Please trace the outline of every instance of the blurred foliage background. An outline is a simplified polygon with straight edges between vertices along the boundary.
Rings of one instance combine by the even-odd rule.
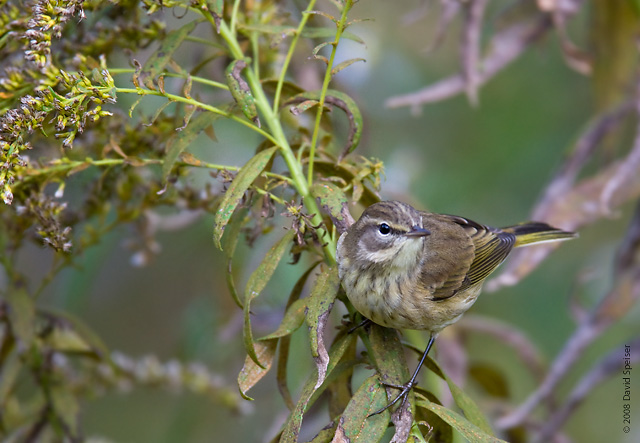
[[[558,33],[549,32],[512,64],[480,88],[475,106],[464,95],[416,109],[385,107],[388,97],[409,93],[458,71],[461,23],[452,21],[441,44],[429,52],[440,16],[436,2],[411,1],[393,2],[368,0],[357,3],[351,18],[372,18],[348,28],[367,44],[342,40],[337,59],[366,58],[335,75],[331,88],[347,92],[357,103],[364,117],[363,139],[354,155],[379,158],[386,167],[380,194],[383,199],[398,199],[430,211],[457,214],[494,226],[508,225],[529,219],[534,206],[600,104],[593,78],[569,68]],[[101,237],[98,245],[86,250],[76,267],[63,270],[42,292],[40,303],[82,318],[109,348],[150,368],[170,361],[199,362],[217,376],[215,382],[237,407],[222,407],[218,394],[209,396],[163,386],[153,380],[97,395],[83,403],[80,418],[84,435],[122,442],[270,441],[278,432],[289,413],[278,392],[273,371],[251,390],[252,403],[238,398],[235,381],[246,357],[242,339],[242,314],[229,295],[225,282],[226,259],[210,242],[213,214],[200,213],[190,219],[164,223],[155,235],[154,249],[142,255],[135,223],[120,225]],[[518,327],[538,348],[544,365],[555,358],[574,329],[576,305],[592,307],[612,285],[614,256],[634,212],[629,202],[601,220],[580,229],[580,239],[563,245],[518,285],[482,295],[468,316],[486,316]],[[615,373],[592,391],[562,429],[573,442],[640,442],[640,395],[633,393],[631,434],[622,433],[622,375]],[[489,335],[470,332],[456,325],[445,331],[440,346],[463,337],[469,363],[497,368],[516,403],[523,402],[538,383],[510,348]],[[202,161],[241,166],[252,156],[260,139],[233,122],[220,119],[215,125],[216,143],[202,134],[188,149]],[[622,343],[630,343],[640,335],[640,311],[636,305],[587,349],[558,389],[557,396],[563,398],[582,374],[604,355]],[[284,265],[284,261],[253,308],[256,337],[276,330],[291,286],[305,268],[304,264]],[[306,327],[293,333],[290,363],[290,386],[295,400],[314,363],[309,353]],[[237,253],[237,283],[240,288],[274,242],[270,237],[258,239],[251,248],[240,242]],[[36,279],[48,272],[54,253],[32,244],[19,251],[17,266]],[[593,13],[599,1],[593,1],[570,20],[568,31],[583,49],[593,48]],[[300,54],[295,73],[305,83],[318,86],[317,62]],[[65,197],[73,206],[93,177],[75,173],[66,183]],[[500,20],[514,4],[496,4],[486,12],[486,28],[499,27]],[[320,409],[306,419],[302,435],[310,439],[326,421]],[[149,53],[123,53],[109,62],[109,66],[128,66],[131,59],[145,60]],[[206,171],[195,171],[186,178],[195,187],[214,181]],[[178,63],[195,64],[201,54],[186,51],[175,55]],[[159,104],[147,99],[138,105],[139,113],[151,115]],[[126,113],[135,97],[119,96],[116,106]],[[424,334],[409,332],[404,336],[422,347],[427,338]],[[171,23],[180,21],[167,10],[154,13]],[[633,139],[633,124],[621,138]],[[333,326],[339,324],[341,312],[335,312]],[[481,391],[471,382],[468,393]],[[117,85],[126,78],[115,75]]]

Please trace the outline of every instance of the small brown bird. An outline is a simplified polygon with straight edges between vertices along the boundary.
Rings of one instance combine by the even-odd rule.
[[[551,241],[558,241],[577,237],[575,233],[559,230],[544,223],[530,222],[498,229],[483,225],[462,217],[424,212],[398,201],[386,201],[371,205],[351,227],[341,235],[337,247],[337,260],[342,284],[351,303],[366,318],[380,325],[391,328],[425,330],[430,332],[430,340],[420,361],[410,380],[404,386],[390,385],[401,390],[400,394],[384,408],[371,415],[382,412],[402,398],[404,402],[437,335],[445,327],[457,321],[473,305],[481,291],[483,282],[506,258],[514,247]]]

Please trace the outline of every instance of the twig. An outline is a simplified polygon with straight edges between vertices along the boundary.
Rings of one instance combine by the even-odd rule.
[[[462,73],[465,83],[465,91],[469,100],[472,105],[476,105],[478,100],[477,95],[481,77],[480,62],[481,52],[480,43],[483,19],[488,0],[472,0],[469,4],[465,5],[465,22],[462,41],[462,45],[460,53],[462,64]]]
[[[550,439],[560,428],[589,393],[599,384],[615,373],[619,373],[624,363],[623,357],[625,352],[625,347],[623,346],[614,350],[604,358],[586,374],[581,378],[563,406],[550,414],[550,419],[539,432],[534,441],[537,442],[548,442]],[[640,353],[634,352],[629,363],[637,363],[640,359]],[[640,348],[640,339],[635,339],[629,346],[634,349]]]
[[[486,317],[479,315],[467,315],[455,326],[463,331],[478,332],[490,335],[495,337],[514,349],[527,368],[530,369],[534,376],[539,380],[543,378],[544,372],[544,364],[540,352],[533,342],[520,330],[508,324]]]
[[[636,173],[640,168],[640,123],[638,123],[635,140],[631,151],[627,156],[627,160],[619,166],[617,173],[605,185],[600,196],[600,201],[603,211],[610,212],[610,204],[614,195],[619,189],[627,181],[629,176]],[[640,116],[640,82],[636,90],[636,113]]]
[[[482,62],[482,69],[478,81],[479,86],[484,84],[523,53],[530,45],[541,37],[552,26],[552,20],[548,14],[540,14],[533,24],[525,23],[518,23],[495,35],[490,43],[492,49]],[[458,74],[442,80],[423,89],[413,93],[391,97],[387,100],[385,105],[390,108],[396,108],[406,106],[416,108],[424,104],[443,100],[452,97],[465,91],[466,84],[464,74]]]
[[[629,115],[634,108],[634,101],[626,101],[610,111],[596,117],[590,122],[574,144],[571,155],[565,161],[545,190],[543,196],[533,211],[532,220],[545,220],[554,201],[560,196],[565,194],[572,187],[578,174],[592,155],[602,140]]]
[[[636,248],[631,260],[617,261],[620,266],[616,271],[616,286],[606,294],[600,302],[576,329],[554,361],[545,379],[523,404],[511,413],[497,420],[496,427],[503,429],[512,428],[522,423],[540,403],[550,397],[559,383],[569,371],[587,346],[615,321],[625,315],[640,297],[640,255]],[[640,206],[639,204],[628,231],[629,235],[623,240],[620,250],[629,257],[629,244],[637,246],[640,242]]]

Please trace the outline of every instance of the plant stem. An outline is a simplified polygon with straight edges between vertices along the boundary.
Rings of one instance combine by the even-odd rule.
[[[209,111],[214,113],[219,114],[246,126],[268,139],[275,145],[279,145],[279,143],[268,133],[247,120],[220,109],[200,102],[192,98],[188,98],[173,94],[167,93],[163,93],[159,91],[154,91],[141,88],[120,88],[116,87],[116,93],[134,93],[140,95],[151,95],[165,97],[174,101],[186,103]]]
[[[25,180],[42,175],[69,171],[87,164],[94,166],[108,166],[121,165],[125,164],[128,160],[123,158],[111,159],[104,159],[96,160],[88,158],[84,160],[57,162],[51,166],[39,169],[28,169],[24,171]],[[239,171],[241,167],[202,162],[195,164],[190,162],[176,161],[175,164],[179,166],[187,166],[218,170]],[[262,175],[292,184],[292,179],[286,176],[268,171],[263,171]],[[161,159],[154,159],[136,158],[136,161],[146,165],[161,164],[165,161]]]
[[[313,170],[315,154],[320,130],[320,124],[324,108],[325,98],[326,94],[332,75],[332,69],[339,41],[343,32],[346,27],[347,14],[352,6],[352,0],[345,0],[342,10],[342,13],[337,28],[335,39],[332,45],[332,49],[325,74],[319,101],[317,108],[316,119],[310,148],[308,168],[308,181],[310,186],[313,181]]]
[[[273,108],[274,113],[278,112],[280,97],[286,74],[298,41],[307,22],[311,14],[309,12],[313,10],[316,0],[310,0],[308,7],[303,14],[299,25],[293,38],[283,65],[277,85],[274,97]]]
[[[304,204],[312,217],[312,224],[317,225],[324,223],[321,214],[315,200],[310,191],[310,186],[305,179],[301,164],[297,160],[290,146],[279,121],[277,113],[273,111],[266,96],[259,79],[253,69],[248,66],[245,70],[247,82],[251,89],[257,107],[272,134],[269,138],[279,150],[289,170],[294,186],[302,198]],[[244,55],[235,37],[223,20],[220,24],[220,34],[227,43],[231,53],[236,59],[244,60]],[[336,244],[329,238],[329,233],[319,228],[319,234],[325,241],[323,248],[327,259],[331,264],[335,263],[335,256]],[[212,15],[206,11],[201,11],[212,24],[215,24]]]
[[[231,34],[234,38],[235,40],[236,34],[236,29],[237,17],[240,1],[241,0],[235,0],[234,3],[231,16],[230,23],[230,30]]]
[[[193,82],[207,85],[226,90],[229,90],[228,86],[225,84],[211,80],[201,77],[191,75],[190,77]],[[131,68],[113,68],[108,70],[110,74],[126,74],[135,73],[137,69]],[[160,75],[167,77],[187,79],[187,76],[179,73],[170,73],[166,72]]]

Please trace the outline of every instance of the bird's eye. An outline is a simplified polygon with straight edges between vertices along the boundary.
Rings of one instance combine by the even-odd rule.
[[[383,223],[378,226],[379,233],[386,236],[387,235],[391,232],[391,228],[385,223]]]

